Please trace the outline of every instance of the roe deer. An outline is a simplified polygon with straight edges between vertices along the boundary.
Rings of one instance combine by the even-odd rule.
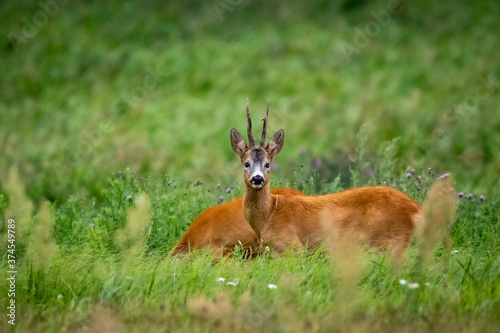
[[[244,166],[243,171],[245,188],[243,199],[243,212],[246,219],[261,241],[263,246],[268,246],[278,252],[297,247],[317,248],[322,240],[322,220],[327,219],[337,230],[353,234],[366,245],[382,249],[390,249],[395,257],[400,257],[415,231],[415,221],[419,219],[420,205],[401,192],[386,186],[378,186],[359,188],[321,196],[297,196],[273,194],[270,190],[269,180],[270,164],[275,156],[281,151],[284,141],[284,132],[282,128],[273,135],[265,147],[265,141],[269,109],[269,101],[263,124],[263,129],[259,146],[256,146],[251,130],[252,126],[247,100],[247,129],[249,145],[236,129],[231,129],[230,136],[232,149],[238,154]]]
[[[208,248],[213,255],[220,256],[230,255],[236,244],[243,247],[243,249],[248,256],[256,255],[259,251],[259,242],[255,233],[244,218],[242,206],[243,199],[241,197],[226,203],[211,207],[200,214],[191,224],[181,239],[175,247],[172,255],[186,254],[191,250]],[[305,195],[297,190],[288,188],[273,189],[272,193],[278,195]]]

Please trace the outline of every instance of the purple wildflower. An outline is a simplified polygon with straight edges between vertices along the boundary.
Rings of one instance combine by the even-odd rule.
[[[224,198],[225,197],[221,195],[220,197],[219,195],[219,199],[223,200]]]
[[[454,191],[454,188],[450,188],[450,191]]]
[[[411,173],[414,174],[415,174],[415,169],[411,169]]]
[[[217,185],[218,189],[221,185],[219,182]]]
[[[405,189],[402,191],[406,192],[408,190]]]
[[[131,199],[132,197],[132,195],[128,195],[127,198],[127,199]]]
[[[444,180],[446,178],[444,177],[446,176],[442,175],[439,177]]]
[[[468,195],[469,199],[473,199],[473,194],[470,194]]]
[[[432,170],[432,168],[428,168],[428,172],[431,172]]]
[[[225,192],[228,193],[232,192],[231,191],[230,187],[229,189],[228,187]]]
[[[317,168],[321,168],[322,166],[322,161],[320,159],[316,159],[314,162],[315,167]]]
[[[481,202],[482,201],[484,201],[484,197],[482,194],[480,197]]]
[[[407,178],[411,178],[412,174],[411,173],[407,173],[406,177],[407,175]]]
[[[458,194],[461,199],[464,195],[464,192],[459,192]]]

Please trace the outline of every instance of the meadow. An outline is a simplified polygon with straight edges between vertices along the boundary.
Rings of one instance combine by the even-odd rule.
[[[417,331],[498,332],[500,320],[500,263],[499,259],[500,198],[500,75],[498,41],[500,2],[402,1],[394,8],[389,1],[287,2],[236,1],[145,3],[48,1],[37,3],[22,0],[0,3],[0,108],[0,221],[3,276],[8,276],[9,254],[16,256],[16,326],[7,323],[10,280],[0,279],[2,314],[0,331],[28,332],[194,332],[239,330],[244,332]],[[433,245],[431,259],[425,259],[421,245],[426,239],[414,239],[398,268],[385,255],[373,252],[333,254],[328,244],[316,252],[290,252],[278,257],[270,252],[248,261],[237,247],[233,257],[217,261],[203,250],[180,260],[168,254],[195,217],[207,208],[243,195],[240,161],[230,148],[229,131],[232,127],[244,132],[246,97],[257,129],[268,98],[271,102],[269,133],[283,127],[286,134],[284,149],[272,164],[273,187],[293,187],[310,194],[332,193],[353,187],[378,184],[393,186],[422,203],[431,184],[446,173],[455,179],[454,191],[459,202],[455,224],[448,226],[448,236]],[[6,250],[15,242],[15,253]]]

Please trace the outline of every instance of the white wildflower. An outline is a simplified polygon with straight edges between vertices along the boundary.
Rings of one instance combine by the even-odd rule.
[[[399,282],[401,285],[406,285],[407,283],[407,281],[403,279],[400,279]]]
[[[408,283],[408,288],[413,289],[418,288],[419,286],[419,284],[417,283]]]
[[[233,286],[237,286],[239,282],[239,278],[234,279],[232,282],[227,282],[227,284]]]
[[[266,286],[270,289],[277,289],[277,286],[273,284],[269,284]]]

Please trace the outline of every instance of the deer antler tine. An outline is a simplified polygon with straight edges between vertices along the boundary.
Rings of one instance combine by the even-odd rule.
[[[255,145],[255,141],[252,134],[252,124],[249,109],[249,102],[247,97],[247,110],[246,108],[247,118],[248,124],[247,131],[249,142],[249,147],[254,147]]]
[[[268,100],[267,109],[265,118],[263,120],[263,129],[261,138],[260,142],[260,146],[263,147],[265,147],[265,143],[267,127],[268,118],[269,110],[269,98]]]

